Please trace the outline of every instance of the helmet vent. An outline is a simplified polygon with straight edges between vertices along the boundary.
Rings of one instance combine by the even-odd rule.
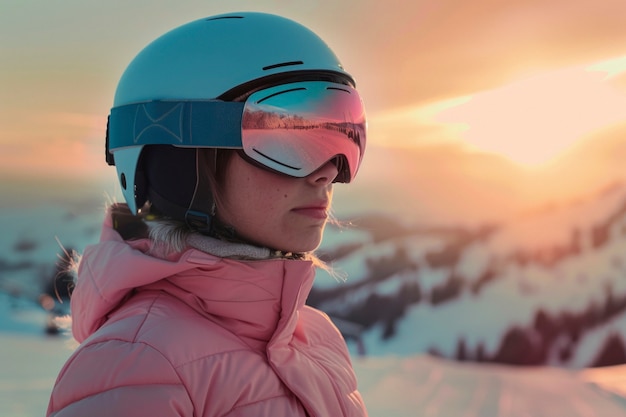
[[[303,61],[288,61],[290,62],[286,62],[270,65],[262,68],[264,71],[282,67],[290,66],[303,65]]]
[[[230,15],[228,16],[220,16],[211,18],[207,18],[206,21],[222,20],[227,19],[243,19],[244,17],[245,16]]]

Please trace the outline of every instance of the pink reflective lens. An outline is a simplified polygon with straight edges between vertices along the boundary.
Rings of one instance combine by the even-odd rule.
[[[272,170],[295,177],[305,177],[332,160],[338,159],[339,174],[335,181],[340,182],[350,182],[356,175],[365,150],[366,138],[366,120],[362,101],[356,90],[346,85],[322,81],[306,81],[276,86],[253,93],[246,101],[242,121],[242,146],[246,155],[258,163]]]

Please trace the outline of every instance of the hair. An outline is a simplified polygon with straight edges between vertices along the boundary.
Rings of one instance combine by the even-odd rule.
[[[205,175],[208,180],[212,194],[213,200],[218,207],[223,207],[224,203],[222,198],[224,190],[225,173],[229,163],[237,151],[234,149],[202,148],[198,149],[199,155],[199,160],[205,162],[206,166],[203,172],[198,172],[198,175]],[[199,171],[202,167],[198,167]]]

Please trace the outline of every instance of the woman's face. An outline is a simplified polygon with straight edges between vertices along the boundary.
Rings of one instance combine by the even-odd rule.
[[[287,252],[307,252],[315,249],[319,246],[327,219],[332,197],[332,182],[339,173],[334,163],[329,162],[307,177],[296,178],[267,171],[245,161],[236,153],[227,163],[217,216],[224,223],[233,227],[240,236],[259,245]]]

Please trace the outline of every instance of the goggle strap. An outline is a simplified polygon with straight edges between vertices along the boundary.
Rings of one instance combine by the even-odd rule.
[[[213,147],[238,148],[242,147],[241,136],[241,125],[244,103],[236,102],[225,102],[217,100],[199,101],[169,101],[161,100],[144,102],[115,107],[111,111],[109,118],[107,132],[108,143],[107,148],[107,155],[117,149],[136,146],[161,144],[188,147]]]

